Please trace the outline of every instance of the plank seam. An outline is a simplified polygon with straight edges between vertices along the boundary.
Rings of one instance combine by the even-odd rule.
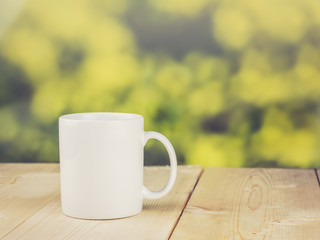
[[[193,194],[196,187],[197,186],[200,179],[204,171],[203,169],[202,169],[195,183],[195,184],[189,194],[186,200],[182,210],[175,223],[168,238],[168,240],[170,239],[175,229],[183,214],[188,203],[191,198],[192,194]]]
[[[320,182],[319,175],[317,169],[314,169],[318,183],[318,184],[320,188]]]
[[[25,219],[19,224],[17,225],[4,235],[1,239],[5,238],[6,237],[14,231],[23,224],[29,219],[36,214],[42,209],[48,205],[50,203],[56,199],[54,198],[57,198],[60,194],[59,192],[58,194],[54,196],[43,206],[36,211],[31,214],[30,216]]]

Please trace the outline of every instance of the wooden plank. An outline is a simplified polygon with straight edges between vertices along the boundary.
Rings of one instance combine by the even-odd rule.
[[[158,200],[145,200],[142,213],[132,217],[114,220],[104,220],[100,221],[94,220],[84,220],[71,218],[62,214],[60,204],[60,196],[57,197],[32,216],[17,227],[2,239],[44,239],[48,240],[53,239],[132,239],[137,239],[141,240],[146,239],[168,239],[177,222],[196,183],[202,171],[202,167],[197,167],[179,166],[177,178],[176,182],[171,192],[163,198]],[[165,167],[147,167],[145,170],[145,184],[152,190],[160,189],[167,181],[169,174],[169,168]]]
[[[315,169],[315,173],[316,171],[317,179],[320,187],[320,170],[319,169]]]
[[[319,239],[320,233],[320,194],[319,187],[314,170],[264,169],[239,169],[217,168],[207,168],[204,172],[196,188],[189,201],[177,226],[170,239],[175,240],[182,239],[186,240],[195,239],[207,240],[208,239],[256,240],[279,239],[283,240],[308,239],[308,240]]]
[[[59,165],[55,164],[0,164],[0,239],[11,231],[15,227],[23,222],[44,206],[55,197],[58,196],[60,190],[59,173]]]

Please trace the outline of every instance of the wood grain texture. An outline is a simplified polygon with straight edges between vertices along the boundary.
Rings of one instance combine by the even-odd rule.
[[[0,164],[0,239],[7,234],[14,228],[23,222],[44,206],[55,197],[59,194],[60,190],[59,169],[59,165],[55,164]]]
[[[227,239],[238,240],[265,240],[270,239],[307,240],[320,239],[320,190],[314,170],[280,169],[240,169],[214,168],[210,167],[205,170],[183,213],[183,214],[172,235],[171,240],[185,239],[183,240],[198,239],[204,240],[211,239],[223,240]]]
[[[10,225],[11,230],[9,230],[3,239],[44,239],[48,240],[53,239],[117,239],[128,239],[132,240],[137,239],[141,240],[146,239],[168,239],[177,222],[184,207],[202,171],[202,167],[197,167],[179,166],[177,178],[176,182],[171,192],[163,198],[158,200],[145,200],[142,213],[132,217],[114,220],[84,220],[71,218],[66,216],[61,212],[60,201],[60,196],[58,195],[30,217],[21,222],[14,228]],[[169,176],[169,168],[165,167],[147,167],[145,170],[145,185],[152,190],[158,190],[165,184]],[[16,209],[10,207],[6,212],[18,212],[20,215],[24,208]],[[6,219],[2,223],[6,225]],[[26,188],[31,188],[31,186],[26,186]]]

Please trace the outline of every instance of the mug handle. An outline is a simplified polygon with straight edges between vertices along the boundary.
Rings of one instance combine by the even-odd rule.
[[[149,139],[155,139],[161,142],[165,147],[169,155],[170,163],[170,176],[167,184],[162,190],[153,192],[144,186],[143,187],[143,198],[150,199],[156,199],[160,198],[164,196],[170,191],[174,184],[176,178],[177,172],[177,161],[175,152],[173,147],[169,140],[163,135],[157,132],[149,131],[145,132],[144,131],[143,140],[143,146],[146,146],[145,145]]]

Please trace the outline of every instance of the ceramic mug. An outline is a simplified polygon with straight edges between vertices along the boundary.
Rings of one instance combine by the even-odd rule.
[[[175,181],[177,169],[177,164],[175,152],[169,140],[158,132],[144,132],[144,120],[141,115],[125,113],[78,113],[60,116],[59,121],[59,139],[62,210],[64,214],[72,217],[88,219],[111,219],[131,216],[141,212],[143,198],[150,199],[161,198],[169,192]],[[163,143],[169,155],[171,168],[168,183],[162,190],[155,192],[148,190],[143,184],[143,147],[149,139],[156,139]]]

